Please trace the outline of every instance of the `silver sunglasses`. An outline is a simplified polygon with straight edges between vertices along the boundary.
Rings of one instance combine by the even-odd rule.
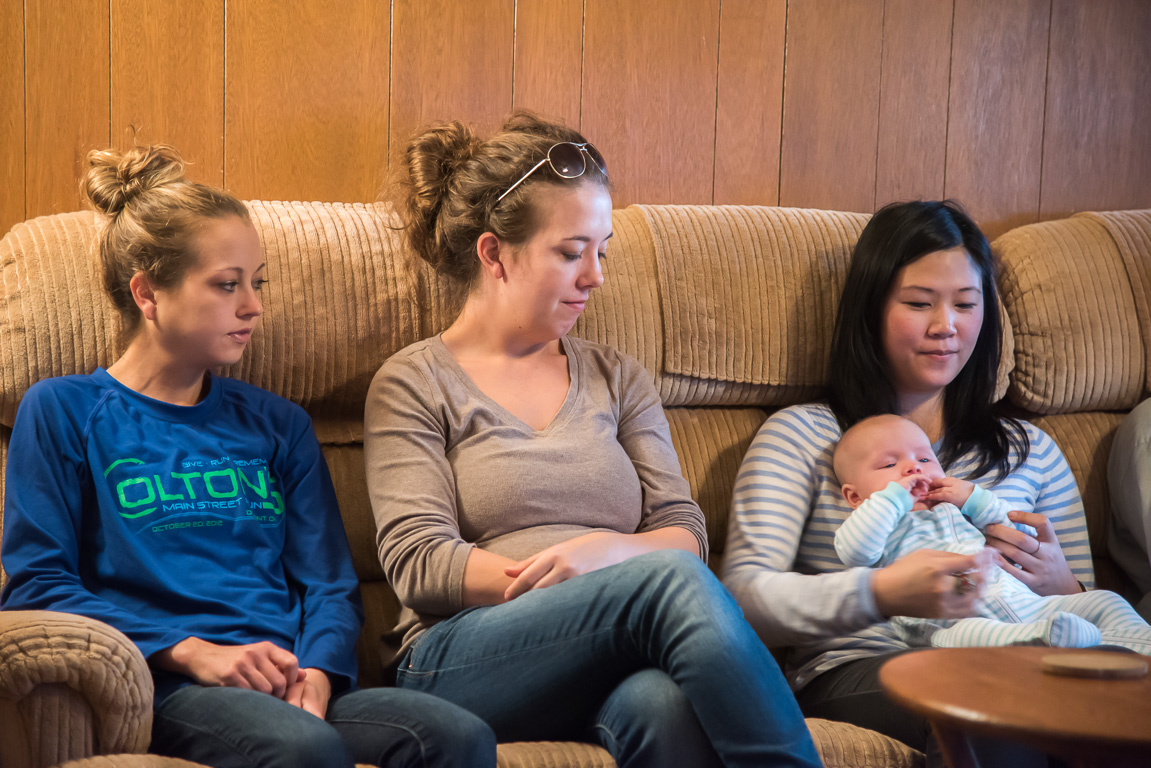
[[[579,144],[571,142],[559,142],[550,147],[544,159],[540,161],[496,199],[496,205],[546,163],[550,165],[552,170],[559,176],[566,179],[578,178],[586,172],[587,166],[583,155],[590,157],[600,171],[607,177],[606,164],[602,156],[590,142]]]

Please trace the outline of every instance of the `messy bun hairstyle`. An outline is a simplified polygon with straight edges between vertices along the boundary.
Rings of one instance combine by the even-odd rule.
[[[496,134],[485,141],[478,138],[471,128],[457,121],[422,129],[410,141],[405,152],[406,177],[403,181],[400,206],[409,240],[416,254],[442,274],[464,285],[470,285],[479,271],[474,247],[483,232],[490,232],[513,246],[524,244],[542,224],[533,191],[543,184],[564,187],[593,182],[607,188],[608,178],[585,153],[585,172],[574,180],[557,176],[547,162],[497,204],[497,199],[544,157],[552,145],[561,142],[586,143],[586,139],[577,131],[523,112],[511,115]]]
[[[184,178],[184,163],[178,151],[166,144],[145,147],[134,147],[123,152],[114,149],[91,151],[87,157],[87,170],[81,183],[81,194],[107,219],[99,235],[99,252],[102,264],[105,290],[131,330],[137,326],[140,314],[130,291],[130,281],[137,272],[143,272],[156,288],[168,289],[179,285],[196,256],[192,242],[198,228],[205,220],[236,216],[250,222],[250,215],[244,204],[230,194]]]

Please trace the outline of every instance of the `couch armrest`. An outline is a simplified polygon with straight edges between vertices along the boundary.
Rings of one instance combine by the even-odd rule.
[[[95,733],[92,741],[98,753],[143,752],[148,747],[152,722],[153,682],[145,660],[139,650],[123,634],[104,623],[77,615],[45,611],[2,611],[0,615],[0,700],[17,704],[39,686],[63,685],[77,692],[91,708]],[[70,723],[26,723],[32,729],[50,727],[63,737],[70,731]]]

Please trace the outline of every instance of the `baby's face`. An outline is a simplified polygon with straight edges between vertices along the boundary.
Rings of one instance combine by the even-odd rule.
[[[901,419],[866,428],[864,434],[858,436],[865,447],[852,459],[845,473],[849,478],[841,478],[851,485],[861,501],[876,492],[882,490],[892,481],[898,482],[910,475],[921,475],[930,482],[943,478],[945,474],[926,435],[913,423]]]

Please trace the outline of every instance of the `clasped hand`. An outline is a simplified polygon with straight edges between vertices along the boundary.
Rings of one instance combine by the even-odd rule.
[[[324,672],[318,669],[300,669],[297,657],[292,653],[269,642],[233,646],[221,645],[193,637],[185,640],[157,654],[154,660],[158,667],[187,675],[202,685],[244,688],[275,696],[320,718],[324,718],[331,691],[330,682]]]
[[[583,535],[547,548],[504,569],[504,573],[513,580],[504,593],[505,600],[511,600],[533,589],[540,589],[557,584],[577,576],[619,563],[626,559],[622,534],[607,532],[596,532]]]

